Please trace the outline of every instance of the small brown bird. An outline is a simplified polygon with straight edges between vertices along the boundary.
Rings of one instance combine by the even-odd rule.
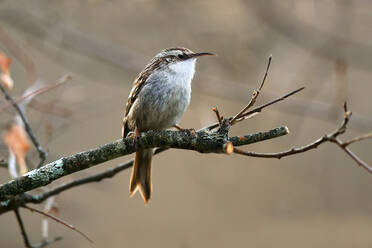
[[[150,130],[162,130],[172,127],[181,128],[177,125],[182,116],[189,104],[191,96],[191,82],[195,72],[195,67],[196,59],[200,56],[211,55],[215,54],[205,52],[199,53],[195,53],[186,48],[180,47],[166,49],[157,54],[145,68],[136,78],[129,96],[123,121],[122,135],[124,139],[130,131],[134,131],[136,138],[142,132]],[[130,195],[133,196],[138,189],[147,205],[151,195],[152,190],[151,175],[151,161],[153,153],[153,149],[139,149],[136,153],[129,187]]]

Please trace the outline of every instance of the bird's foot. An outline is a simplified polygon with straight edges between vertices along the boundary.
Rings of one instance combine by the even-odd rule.
[[[140,136],[140,134],[137,128],[134,130],[136,131],[132,131],[128,133],[127,137],[128,137],[132,140],[132,144],[134,147],[136,151],[138,149],[138,145]]]

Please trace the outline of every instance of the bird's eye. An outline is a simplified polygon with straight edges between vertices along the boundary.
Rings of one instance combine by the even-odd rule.
[[[185,56],[183,54],[179,54],[178,57],[178,58],[183,59]]]

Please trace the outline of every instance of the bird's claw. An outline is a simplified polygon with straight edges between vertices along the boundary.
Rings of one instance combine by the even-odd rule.
[[[135,133],[137,132],[132,131],[128,133],[127,137],[131,139],[132,140],[132,144],[136,151],[138,149],[139,137],[140,139],[139,134]]]

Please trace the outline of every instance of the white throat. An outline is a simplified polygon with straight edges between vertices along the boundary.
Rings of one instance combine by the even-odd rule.
[[[175,63],[170,63],[169,68],[172,72],[173,76],[176,79],[177,83],[187,84],[191,84],[191,81],[194,75],[195,71],[196,58],[192,58],[184,61],[179,61]]]

